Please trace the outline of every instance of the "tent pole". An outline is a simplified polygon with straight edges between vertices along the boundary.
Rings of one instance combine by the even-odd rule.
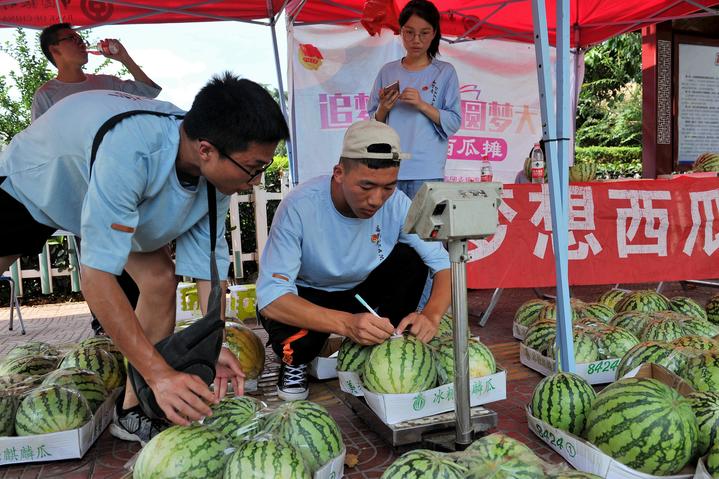
[[[561,371],[575,372],[574,351],[568,281],[568,202],[562,195],[568,174],[558,174],[560,167],[567,168],[566,157],[558,158],[557,131],[557,118],[564,108],[555,108],[555,100],[550,73],[551,69],[545,0],[532,0],[533,19],[535,38],[535,49],[540,98],[540,107],[542,118],[543,138],[546,143],[547,158],[549,166],[549,187],[556,274],[557,294],[557,346],[559,346]],[[562,26],[569,17],[562,14]],[[558,12],[563,13],[563,5],[558,7]],[[563,67],[567,69],[567,62],[563,62]],[[560,0],[565,4],[569,0]],[[568,152],[568,143],[565,148]],[[564,46],[568,47],[568,41]]]
[[[288,124],[290,124],[290,120],[284,96],[284,90],[282,78],[276,31],[276,22],[272,21],[270,25],[273,45],[274,58],[279,92],[279,99],[282,112]],[[291,138],[286,138],[286,147],[288,158],[288,164],[290,168],[290,179],[294,182],[297,177],[296,166],[293,160]]]
[[[56,0],[55,2],[57,10],[58,16],[58,23],[63,23],[62,13],[61,11],[60,4],[60,0]]]

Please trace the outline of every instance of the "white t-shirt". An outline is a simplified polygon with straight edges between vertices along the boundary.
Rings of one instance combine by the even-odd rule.
[[[403,233],[402,229],[411,203],[405,194],[397,190],[373,216],[367,219],[349,218],[338,212],[332,201],[330,191],[331,176],[320,176],[304,182],[290,192],[281,202],[275,214],[267,243],[261,257],[259,275],[256,289],[259,309],[263,308],[284,294],[297,292],[296,285],[329,291],[341,291],[350,289],[362,282],[392,251],[398,242],[405,243],[414,248],[433,273],[450,267],[448,255],[441,242],[425,242],[416,235]]]

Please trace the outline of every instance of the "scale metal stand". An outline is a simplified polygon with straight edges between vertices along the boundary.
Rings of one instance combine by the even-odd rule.
[[[466,273],[466,264],[469,258],[467,240],[485,238],[495,233],[498,225],[498,208],[501,203],[501,183],[458,183],[428,182],[423,185],[416,195],[408,213],[404,228],[404,233],[415,234],[427,241],[447,241],[451,266],[454,357],[455,373],[454,385],[455,397],[455,410],[450,412],[391,425],[382,422],[362,399],[346,394],[344,401],[367,423],[394,446],[401,446],[422,441],[426,447],[437,450],[449,451],[462,450],[469,446],[477,433],[483,432],[497,425],[498,417],[495,412],[483,407],[470,407],[468,337],[468,319]]]

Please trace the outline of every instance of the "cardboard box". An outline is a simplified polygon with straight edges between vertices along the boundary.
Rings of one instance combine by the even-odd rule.
[[[60,432],[27,436],[0,437],[0,465],[6,465],[35,462],[40,462],[82,458],[109,424],[112,419],[115,401],[121,389],[116,389],[101,405],[89,421],[79,428]]]
[[[665,476],[657,476],[640,472],[618,462],[587,441],[570,433],[558,429],[533,416],[528,405],[526,411],[529,429],[531,430],[576,469],[594,474],[606,479],[693,479],[694,475],[694,468],[689,465],[677,475]],[[642,365],[629,373],[624,377],[649,377],[657,379],[677,390],[680,394],[685,395],[694,392],[692,388],[679,378],[660,366],[649,363]]]
[[[454,410],[454,384],[445,384],[419,393],[399,394],[379,394],[364,389],[357,373],[338,372],[341,390],[356,396],[363,395],[368,405],[385,424],[393,424],[404,421],[426,417]],[[496,373],[488,376],[470,379],[470,403],[472,407],[506,399],[506,372],[498,366]]]
[[[176,321],[202,317],[197,292],[196,283],[184,282],[180,282],[177,287],[176,294]]]
[[[229,298],[226,304],[226,316],[236,318],[242,320],[249,318],[254,318],[256,315],[256,290],[254,284],[246,284],[244,285],[237,285],[229,286]]]
[[[601,384],[610,383],[615,381],[615,374],[621,358],[613,358],[587,363],[576,363],[576,373],[583,378],[590,384]],[[520,343],[520,362],[525,365],[546,376],[556,373],[555,365],[556,361],[543,355],[537,351],[528,347]]]
[[[521,341],[523,341],[526,336],[527,331],[529,327],[513,322],[513,337]]]
[[[336,369],[337,365],[337,353],[341,343],[344,338],[336,335],[331,335],[328,339],[318,357],[317,357],[310,363],[309,370],[309,374],[316,378],[321,380],[335,378],[339,377]]]

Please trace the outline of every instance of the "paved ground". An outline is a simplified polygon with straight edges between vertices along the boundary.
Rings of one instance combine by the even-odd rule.
[[[562,459],[546,447],[527,429],[524,409],[540,376],[519,363],[518,342],[512,338],[511,325],[515,310],[522,302],[536,296],[532,290],[506,290],[487,326],[483,328],[477,326],[478,317],[489,300],[490,291],[472,291],[469,295],[469,307],[472,329],[493,351],[498,361],[508,372],[507,399],[487,406],[498,413],[499,424],[497,429],[525,442],[542,457],[558,463]],[[355,467],[345,469],[347,478],[378,478],[397,456],[397,452],[390,447],[343,403],[335,380],[312,383],[310,399],[327,407],[342,429],[343,437],[349,453],[357,456],[358,462]],[[136,444],[116,440],[106,431],[81,460],[0,467],[0,479],[18,478],[117,479],[128,476],[122,466],[140,449]],[[8,332],[8,308],[0,308],[0,358],[15,345],[31,338],[58,344],[75,342],[90,335],[89,314],[85,303],[67,303],[63,304],[21,308],[26,324],[27,334],[22,337],[18,328]],[[270,403],[277,403],[274,387],[278,367],[273,363],[268,363],[257,394]],[[670,283],[662,291],[669,296],[687,295],[703,303],[718,290],[704,287],[683,290],[678,283]],[[586,301],[594,300],[609,286],[573,288],[574,295]],[[653,287],[657,285],[625,285],[634,289]]]

